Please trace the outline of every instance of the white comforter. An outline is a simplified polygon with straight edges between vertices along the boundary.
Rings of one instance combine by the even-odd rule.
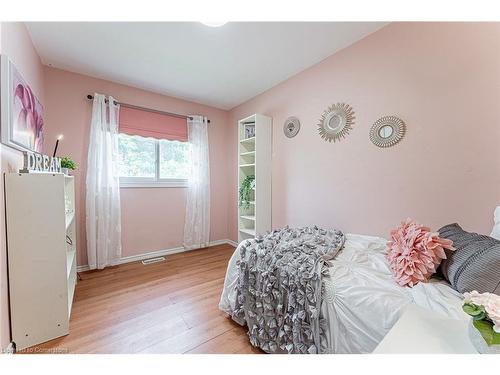
[[[331,263],[329,276],[323,278],[325,293],[321,312],[328,322],[328,345],[330,353],[371,353],[396,322],[408,304],[413,303],[430,310],[437,315],[459,319],[467,319],[461,308],[461,294],[452,289],[448,284],[442,281],[432,280],[428,283],[420,283],[412,288],[399,286],[395,282],[383,254],[386,250],[386,240],[382,238],[360,235],[347,234],[345,246]],[[224,287],[219,305],[220,310],[230,314],[235,304],[237,272],[236,262],[240,256],[237,249],[229,262]]]

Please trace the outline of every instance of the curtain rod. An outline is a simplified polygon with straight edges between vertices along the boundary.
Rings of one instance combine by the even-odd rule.
[[[119,102],[115,100],[115,105],[118,104],[121,106],[133,109],[141,110],[149,112],[167,115],[179,118],[189,119],[192,120],[193,118],[189,116],[185,115],[168,112],[149,108],[134,105],[125,103]],[[90,95],[87,95],[87,99],[91,100],[93,99],[93,95],[88,94]],[[108,102],[108,98],[104,101]],[[207,120],[208,123],[210,123],[210,120]]]

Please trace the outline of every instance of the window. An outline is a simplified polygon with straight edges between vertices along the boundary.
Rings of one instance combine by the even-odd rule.
[[[119,117],[119,164],[120,186],[125,187],[180,187],[187,186],[187,182],[190,172],[190,145],[188,141],[187,123],[185,118],[173,116],[155,111],[146,111],[141,109],[121,106]]]
[[[119,165],[120,185],[123,187],[182,187],[187,186],[187,179],[189,178],[190,168],[189,158],[190,152],[190,144],[186,142],[173,141],[162,139],[149,138],[121,133],[119,135]]]

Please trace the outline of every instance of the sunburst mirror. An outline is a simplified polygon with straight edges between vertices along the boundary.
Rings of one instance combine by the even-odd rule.
[[[338,103],[329,107],[323,114],[318,125],[318,130],[321,137],[326,141],[337,141],[346,136],[352,128],[355,118],[353,108],[347,104],[343,103]]]
[[[370,130],[370,139],[376,146],[384,148],[393,146],[399,142],[404,136],[406,131],[406,126],[404,122],[399,118],[395,116],[384,116],[377,120],[372,126]]]

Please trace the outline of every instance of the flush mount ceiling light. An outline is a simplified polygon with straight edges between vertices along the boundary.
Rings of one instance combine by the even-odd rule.
[[[207,22],[201,21],[201,23],[207,26],[212,27],[220,27],[226,24],[228,22]]]

